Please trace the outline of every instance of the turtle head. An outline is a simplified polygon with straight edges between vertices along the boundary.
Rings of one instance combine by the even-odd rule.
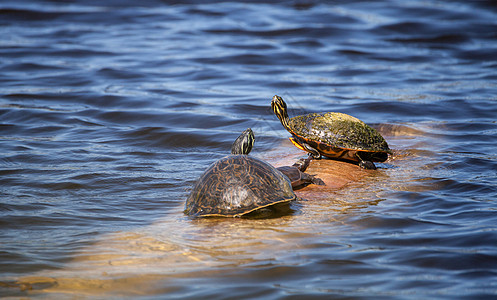
[[[271,108],[282,124],[287,130],[291,130],[288,123],[289,119],[287,111],[287,107],[286,104],[280,96],[276,95],[272,98],[271,104]]]
[[[250,152],[253,146],[255,139],[254,133],[253,132],[251,128],[249,128],[242,132],[242,134],[233,142],[231,150],[231,154],[235,155],[242,154],[248,155]]]

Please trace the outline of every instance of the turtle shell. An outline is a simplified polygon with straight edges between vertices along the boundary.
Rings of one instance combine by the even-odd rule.
[[[391,152],[385,139],[373,128],[356,118],[346,114],[334,112],[329,112],[325,113],[313,113],[294,117],[289,120],[289,125],[292,129],[292,133],[297,140],[303,140],[312,147],[318,150],[324,156],[355,161],[360,161],[356,154],[360,153],[361,158],[373,161],[382,162],[386,160]]]
[[[287,202],[296,199],[289,179],[271,165],[261,160],[245,155],[230,155],[219,160],[210,166],[198,180],[186,201],[185,208],[185,214],[198,217],[216,216],[229,217],[239,217],[259,209],[281,203]]]

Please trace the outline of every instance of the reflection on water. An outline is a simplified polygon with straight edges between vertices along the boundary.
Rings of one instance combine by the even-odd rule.
[[[316,220],[310,220],[311,216],[302,210],[299,217],[290,216],[263,220],[241,219],[208,219],[190,220],[181,216],[179,208],[172,217],[136,232],[118,233],[103,237],[102,240],[78,253],[75,260],[67,265],[65,269],[52,272],[45,272],[40,276],[21,278],[20,283],[46,292],[81,293],[97,294],[106,293],[127,295],[157,293],[157,287],[174,289],[176,280],[192,277],[209,277],[229,278],[229,274],[243,273],[244,269],[264,269],[270,265],[277,266],[281,263],[298,266],[303,263],[297,251],[316,247],[305,241],[313,240],[318,232]],[[327,216],[327,222],[337,217]],[[332,239],[331,232],[327,232],[327,238]]]
[[[398,148],[395,153],[402,153],[382,166],[379,172],[361,169],[355,165],[330,160],[314,162],[312,171],[325,178],[329,168],[355,170],[356,178],[350,177],[343,186],[309,187],[296,191],[301,199],[291,204],[294,214],[268,219],[211,218],[192,219],[182,214],[183,206],[176,208],[158,222],[137,230],[109,234],[101,237],[94,243],[75,254],[75,258],[61,270],[45,271],[38,275],[21,278],[16,284],[31,289],[33,293],[60,293],[96,295],[143,295],[164,293],[180,295],[185,292],[179,283],[190,278],[195,281],[197,291],[190,291],[191,295],[200,296],[202,283],[198,278],[218,278],[222,282],[233,276],[249,276],[257,282],[272,279],[279,276],[298,277],[305,265],[314,263],[347,266],[351,269],[341,276],[364,276],[378,271],[374,267],[354,258],[354,250],[347,254],[352,246],[343,242],[343,238],[371,227],[378,228],[382,226],[371,218],[365,217],[384,201],[387,193],[416,190],[422,192],[427,189],[415,184],[423,172],[422,162],[432,158],[424,157],[417,161],[412,153]],[[382,127],[382,133],[390,137],[394,146],[402,139],[402,147],[411,148],[404,140],[423,132],[419,129],[390,125]],[[288,146],[287,142],[264,155],[269,158],[279,157],[281,164],[293,156],[278,157]],[[299,288],[288,286],[283,281],[280,289],[304,292],[319,291],[317,287],[312,286]],[[408,226],[415,221],[396,220],[397,226]],[[328,250],[336,252],[336,258],[327,257]],[[224,283],[218,283],[221,289]],[[303,153],[292,150],[296,154]]]

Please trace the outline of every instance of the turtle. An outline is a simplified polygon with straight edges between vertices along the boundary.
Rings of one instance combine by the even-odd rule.
[[[309,155],[316,159],[320,159],[323,156],[334,159],[344,160],[354,162],[364,169],[376,169],[374,162],[383,162],[387,160],[389,154],[393,154],[386,141],[376,130],[355,117],[342,113],[336,112],[312,113],[289,118],[286,104],[280,96],[276,95],[272,99],[271,104],[271,108],[282,124],[287,131],[292,134],[290,141],[297,147],[302,150],[309,152]]]
[[[185,203],[185,214],[196,217],[240,217],[255,211],[281,203],[288,203],[297,198],[293,190],[290,179],[271,165],[264,161],[247,155],[252,148],[254,141],[253,131],[249,128],[238,137],[233,144],[231,154],[213,163],[198,179]]]
[[[269,208],[278,204],[284,204],[297,199],[292,187],[292,181],[281,171],[264,161],[247,155],[251,150],[254,143],[254,133],[249,127],[235,141],[232,146],[231,154],[213,163],[198,179],[186,201],[184,213],[195,217],[240,217],[264,208]],[[290,167],[300,171],[296,165]],[[303,180],[299,177],[296,181]]]

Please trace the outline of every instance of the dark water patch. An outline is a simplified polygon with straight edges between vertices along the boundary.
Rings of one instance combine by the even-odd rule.
[[[56,132],[67,130],[69,127],[57,125],[57,121],[61,119],[63,114],[64,116],[68,112],[52,109],[47,109],[43,107],[26,107],[19,109],[14,109],[4,110],[4,114],[0,109],[0,113],[6,122],[12,124],[8,132],[5,132],[6,136],[10,132],[15,132],[21,136],[28,133],[34,136],[40,136],[44,134],[48,136]],[[40,126],[40,123],[45,123],[45,126]],[[18,125],[12,125],[14,124],[20,124]]]
[[[257,40],[259,41],[252,41],[248,42],[244,41],[237,41],[235,42],[233,41],[228,40],[226,41],[219,42],[218,46],[228,49],[236,49],[248,51],[249,50],[253,50],[270,51],[276,49],[275,45],[269,42],[265,41]]]
[[[470,42],[470,40],[467,35],[461,34],[447,34],[445,35],[437,35],[429,37],[424,37],[404,39],[398,38],[391,39],[388,41],[395,42],[404,43],[418,45],[426,45],[432,48],[439,49],[449,49],[454,48],[455,45]]]
[[[106,24],[115,24],[118,18],[123,22],[130,21],[143,10],[137,9],[132,13],[122,6],[117,9],[113,9],[109,7],[107,2],[104,6],[101,2],[97,5],[88,5],[90,3],[85,3],[86,5],[80,5],[76,4],[71,6],[67,5],[58,5],[42,4],[38,3],[28,7],[16,8],[11,4],[14,8],[1,8],[0,14],[6,16],[5,20],[20,22],[28,24],[32,23],[36,23],[44,24],[48,23],[57,25],[78,23],[83,24],[90,24],[97,21],[99,25]],[[112,19],[108,17],[112,10]]]
[[[410,35],[414,33],[430,32],[435,29],[432,24],[428,24],[421,22],[417,22],[410,21],[406,22],[397,22],[379,27],[377,30],[392,34],[396,33],[397,34],[403,34]]]
[[[223,133],[216,133],[214,132],[209,135],[205,133],[201,134],[197,133],[193,130],[189,131],[172,131],[165,128],[142,128],[126,133],[126,136],[134,140],[138,140],[138,144],[141,144],[149,146],[172,149],[177,148],[189,148],[189,151],[194,152],[201,148],[212,149],[210,148],[229,149],[229,147]],[[136,142],[132,144],[137,144]]]
[[[258,65],[262,65],[266,66],[275,64],[274,56],[261,55],[249,54],[241,54],[243,55],[225,56],[221,57],[203,58],[196,60],[201,63],[213,64],[230,63],[235,64]],[[317,61],[313,61],[312,57],[308,57],[300,55],[296,53],[286,53],[276,54],[278,57],[278,64],[290,63],[290,62],[299,64],[306,65],[317,63]]]
[[[74,65],[68,62],[74,62],[74,60],[91,58],[95,60],[108,57],[112,57],[116,53],[110,50],[104,51],[90,47],[82,48],[80,45],[72,47],[69,47],[73,49],[67,49],[68,47],[47,46],[42,41],[40,44],[36,44],[24,46],[13,44],[9,47],[9,46],[0,47],[0,53],[6,58],[14,59],[19,58],[33,60],[30,63],[26,62],[19,64],[20,63],[9,64],[7,69],[11,72],[16,71],[23,72],[34,71],[32,68],[25,68],[31,66],[30,64],[36,64],[37,60],[50,58],[54,59],[52,69],[57,67],[67,71],[73,70]],[[66,58],[62,61],[59,59],[62,55]],[[36,70],[37,74],[43,70]],[[59,78],[59,82],[61,82],[63,78]]]
[[[11,107],[23,109],[24,108],[34,108],[50,110],[56,110],[64,108],[69,109],[75,106],[64,105],[64,100],[71,99],[71,97],[64,93],[43,92],[45,93],[15,93],[2,95],[2,98],[10,99],[14,100],[10,104],[1,106],[4,107]],[[41,105],[37,104],[38,100],[50,101],[52,100],[54,104],[50,105]]]
[[[387,216],[384,218],[377,218],[373,216],[361,216],[357,221],[362,226],[366,224],[371,228],[376,228],[370,232],[374,234],[373,232],[381,232],[382,236],[386,232],[382,230],[390,231],[391,230],[390,234],[394,234],[402,232],[420,231],[424,228],[431,228],[434,224],[430,222],[427,222],[410,218],[400,218],[393,216]],[[416,205],[415,202],[411,204]]]
[[[486,223],[488,222],[490,226],[493,220],[494,222],[497,217],[497,211],[490,209],[481,210],[483,209],[476,209],[472,210],[469,210],[461,212],[455,212],[450,215],[450,217],[455,219],[462,223],[467,224],[475,224]],[[492,199],[487,199],[490,200]]]
[[[325,46],[324,44],[317,40],[312,39],[308,38],[304,38],[300,39],[294,39],[286,43],[288,45],[294,47],[300,47],[308,49],[317,49],[321,48]]]
[[[196,7],[187,8],[186,11],[187,13],[195,15],[197,14],[202,15],[209,17],[218,17],[225,16],[227,12],[226,11],[216,10],[220,8],[201,6],[194,6]]]
[[[479,253],[458,253],[430,251],[421,251],[417,253],[415,258],[406,258],[402,257],[398,258],[402,263],[414,267],[430,269],[449,270],[454,271],[467,270],[486,269],[490,271],[494,269],[497,265],[497,260],[494,255]],[[395,258],[393,258],[391,263],[395,263]]]
[[[109,57],[115,55],[115,53],[111,51],[99,51],[98,49],[84,48],[74,47],[71,49],[58,49],[48,48],[46,51],[46,55],[49,56],[58,57],[63,56],[69,58],[79,58],[84,59],[90,57],[94,59],[100,57]]]
[[[4,21],[20,21],[18,20],[25,21],[53,21],[65,14],[60,12],[45,11],[41,11],[35,8],[31,9],[2,8],[0,11],[0,15]]]
[[[341,49],[337,50],[338,53],[352,57],[357,58],[365,57],[369,57],[371,54],[371,52],[364,51],[353,49],[352,49],[349,47],[345,49]]]
[[[459,59],[472,61],[476,60],[484,62],[489,61],[495,61],[497,58],[497,53],[496,55],[497,48],[486,48],[484,49],[476,49],[472,50],[460,51],[456,54]]]
[[[33,72],[37,72],[42,73],[52,71],[56,71],[67,70],[61,66],[56,66],[38,63],[32,62],[26,62],[24,63],[9,64],[5,66],[3,66],[0,70],[3,72],[16,72],[14,71],[28,72],[32,73]]]
[[[409,101],[406,102],[402,101],[401,104],[399,102],[385,101],[378,100],[374,101],[363,101],[363,103],[353,104],[348,113],[353,114],[367,122],[368,118],[368,112],[375,112],[376,118],[382,119],[387,118],[388,121],[402,122],[402,118],[408,118],[417,122],[428,121],[441,115],[454,115],[458,117],[461,115],[446,109],[446,106],[435,102],[427,103],[421,106],[418,103]],[[354,114],[353,111],[362,112],[362,115]]]
[[[269,37],[273,38],[280,37],[284,38],[293,37],[309,36],[310,37],[323,37],[335,34],[340,31],[330,28],[322,28],[303,27],[299,28],[274,29],[260,30],[252,30],[230,29],[210,29],[204,30],[205,33],[219,35],[217,34],[237,36],[260,37]]]
[[[485,133],[493,133],[493,131],[497,129],[497,124],[493,120],[491,116],[494,111],[491,109],[479,110],[469,110],[466,108],[462,109],[469,114],[463,117],[468,117],[468,120],[461,122],[451,122],[451,124],[447,125],[448,135],[455,137],[459,137],[466,133],[466,138],[471,139],[472,135],[476,134],[477,139],[484,139],[486,135],[490,138],[494,137],[490,134]],[[470,116],[473,112],[473,118]]]
[[[466,182],[461,182],[456,180],[443,178],[435,179],[436,178],[431,178],[428,183],[435,190],[440,190],[449,193],[453,194],[457,197],[461,196],[481,193],[484,194],[496,192],[496,189],[491,187],[486,184],[482,184]]]
[[[27,227],[34,231],[44,229],[56,228],[65,224],[74,222],[76,218],[74,215],[57,213],[49,213],[41,216],[35,216],[31,215],[27,216],[11,216],[5,217],[2,221],[2,228],[7,229],[19,229]],[[83,221],[78,224],[82,225]]]
[[[133,72],[132,70],[126,69],[105,68],[102,69],[101,69],[97,72],[97,76],[102,76],[109,79],[125,79],[142,78],[143,74],[139,72]]]
[[[486,271],[473,271],[461,272],[458,276],[465,279],[482,279],[490,277],[494,277],[497,276],[497,272],[488,270]]]
[[[411,101],[394,102],[388,101],[379,101],[379,99],[375,101],[363,101],[359,104],[355,104],[352,110],[359,111],[373,111],[376,113],[395,116],[403,116],[420,121],[432,120],[441,117],[447,120],[451,120],[458,124],[456,120],[461,120],[468,123],[462,123],[462,126],[477,126],[474,121],[467,120],[483,120],[487,118],[491,121],[496,109],[491,105],[485,108],[481,107],[481,102],[477,101],[469,101],[460,99],[456,99],[441,101],[434,101],[420,105],[417,101],[410,103]],[[450,134],[451,128],[445,124],[443,128],[448,130],[447,134]],[[491,122],[484,126],[492,127]]]
[[[139,101],[136,102],[131,99],[122,95],[116,94],[108,94],[85,92],[79,91],[74,93],[70,99],[77,99],[77,103],[71,105],[78,107],[78,104],[83,104],[81,111],[79,115],[81,115],[89,117],[98,116],[99,112],[103,113],[112,111],[124,106],[124,107],[132,109],[139,107],[145,109],[148,105],[141,100],[141,106]]]
[[[29,203],[17,204],[11,203],[13,204],[1,203],[0,206],[0,210],[5,211],[41,211],[50,207],[51,207],[51,204],[35,202],[27,202]]]
[[[368,244],[373,243],[383,249],[391,249],[399,247],[407,250],[410,248],[421,248],[429,246],[430,251],[443,251],[457,253],[473,253],[486,252],[492,244],[496,237],[496,232],[488,231],[486,227],[480,228],[476,227],[467,232],[460,232],[455,229],[460,228],[465,224],[443,225],[432,223],[431,227],[427,221],[425,226],[420,226],[409,228],[399,227],[397,231],[388,229],[392,228],[385,226],[385,231],[380,230],[370,236],[364,243]],[[465,250],[466,240],[460,238],[466,236],[469,232],[473,233],[470,239],[473,244],[471,250]],[[444,235],[435,238],[429,233]],[[393,239],[388,237],[397,235],[400,237]],[[392,256],[395,251],[390,251]]]

